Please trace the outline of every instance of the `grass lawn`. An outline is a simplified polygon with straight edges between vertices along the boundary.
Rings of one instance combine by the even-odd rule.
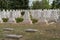
[[[19,34],[23,35],[23,39],[26,40],[60,40],[60,24],[47,25],[43,25],[42,23],[42,25],[38,24],[28,25],[17,24],[13,24],[3,23],[5,24],[0,24],[0,40],[2,40],[4,38],[3,33],[4,35],[3,28],[9,27],[7,28],[13,28],[14,30],[15,31],[9,33],[15,34]],[[28,29],[31,28],[39,30],[38,32],[33,33],[25,32],[25,29]]]

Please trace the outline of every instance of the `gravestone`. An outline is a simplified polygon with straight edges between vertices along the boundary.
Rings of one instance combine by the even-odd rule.
[[[1,9],[0,11],[0,23],[4,23],[3,22],[1,15]]]
[[[60,15],[58,19],[57,18],[57,23],[60,23]]]
[[[6,11],[4,9],[2,12],[3,14],[3,18],[6,18]]]
[[[60,23],[60,10],[58,8],[57,12],[58,16],[57,23]]]
[[[35,19],[39,19],[40,14],[40,10],[30,10],[32,18]]]
[[[38,30],[34,29],[27,29],[24,31],[29,32],[38,32]]]
[[[48,17],[49,17],[48,21],[49,21],[51,16],[51,10],[52,12],[51,8],[50,11],[49,9],[47,14],[49,14]]]
[[[9,18],[10,11],[8,10],[6,10],[6,17]]]
[[[4,15],[3,16],[3,11],[0,10],[1,15],[0,13],[1,17],[2,19]]]
[[[16,10],[16,14],[17,18],[21,17],[21,11],[20,10]]]
[[[16,15],[17,14],[15,9],[14,11],[13,9],[12,13],[14,14],[12,14],[14,18],[17,18]]]
[[[37,12],[38,16],[38,20],[39,20],[41,16],[41,11],[43,10],[38,10],[38,14]]]
[[[9,23],[16,23],[16,21],[14,17],[13,18],[13,13],[11,9],[10,11],[10,16],[8,22]]]
[[[9,34],[7,36],[6,34],[5,40],[22,40],[20,39],[24,36],[21,35]]]
[[[20,10],[13,10],[13,16],[14,18],[18,18],[21,17],[21,13]]]
[[[3,28],[4,31],[13,31],[15,29],[11,28]]]
[[[48,22],[45,18],[44,15],[44,11],[42,9],[41,14],[41,16],[38,21],[37,24],[48,24]]]
[[[3,28],[4,34],[4,35],[9,34],[10,34],[15,30],[12,28]]]
[[[50,11],[46,9],[44,11],[44,16],[46,20],[49,20],[50,16]]]
[[[51,10],[51,14],[50,19],[51,22],[57,22],[57,11],[55,10]]]
[[[23,21],[24,24],[32,24],[32,23],[29,12],[28,10],[25,10],[25,13],[23,17],[24,20]]]

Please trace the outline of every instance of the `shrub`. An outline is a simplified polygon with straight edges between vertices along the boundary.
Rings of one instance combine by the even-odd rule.
[[[23,20],[23,18],[17,18],[15,19],[17,23],[24,21]]]
[[[21,12],[22,17],[25,13],[24,10],[23,12]]]
[[[35,19],[31,19],[32,21],[32,23],[35,23],[39,20]]]
[[[3,22],[7,22],[8,20],[8,18],[2,18]]]
[[[31,19],[33,24],[37,22],[39,20],[32,18],[31,14],[30,17]]]

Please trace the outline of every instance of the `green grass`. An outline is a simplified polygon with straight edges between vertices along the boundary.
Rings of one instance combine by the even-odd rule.
[[[0,40],[4,38],[3,33],[4,35],[3,28],[8,27],[9,28],[13,28],[14,30],[15,31],[9,33],[15,34],[19,34],[23,35],[23,39],[26,40],[60,40],[60,24],[47,25],[43,25],[42,23],[42,25],[38,24],[29,25],[17,24],[13,24],[3,23],[5,24],[0,24]],[[31,28],[39,30],[39,32],[33,33],[24,32],[26,31],[24,30],[29,28]]]

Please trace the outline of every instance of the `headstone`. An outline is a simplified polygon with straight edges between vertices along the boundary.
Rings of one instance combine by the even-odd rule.
[[[13,10],[13,17],[16,18],[20,18],[21,16],[21,14],[20,10]]]
[[[9,34],[7,35],[6,35],[5,39],[8,40],[22,40],[20,39],[24,36],[21,35]]]
[[[39,20],[41,16],[41,11],[43,10],[38,10],[38,14],[37,12],[38,16],[38,20]]]
[[[50,10],[45,9],[44,12],[44,16],[47,21],[49,20],[51,12],[50,11]]]
[[[57,23],[60,23],[60,10],[58,8],[57,12],[58,16]]]
[[[37,24],[48,24],[48,22],[45,18],[44,15],[44,11],[41,11],[41,16],[38,21]]]
[[[56,22],[57,20],[57,11],[55,10],[51,10],[50,22],[51,21]]]
[[[49,21],[51,13],[51,10],[48,10],[48,14],[47,12],[48,16],[49,19],[47,20]]]
[[[6,11],[4,9],[2,12],[3,14],[3,18],[6,18]]]
[[[15,29],[11,28],[3,28],[4,31],[13,31]]]
[[[12,14],[14,18],[17,18],[16,13],[17,15],[16,10],[13,10],[12,13],[14,14]]]
[[[35,19],[39,19],[40,14],[40,10],[30,10],[32,18]]]
[[[10,34],[15,30],[13,28],[3,28],[4,34],[7,35],[5,34]]]
[[[24,18],[23,23],[26,24],[32,24],[32,23],[29,12],[28,10],[25,10],[25,13],[23,17]]]
[[[1,9],[0,11],[0,23],[4,23],[3,22],[1,15]]]
[[[6,10],[6,17],[9,18],[10,11],[8,10]]]
[[[16,14],[17,18],[21,17],[21,11],[20,10],[16,10]]]
[[[38,30],[34,29],[27,29],[24,31],[29,32],[38,32]]]
[[[0,13],[2,19],[3,17],[4,19],[3,11],[0,10],[1,15]]]
[[[8,22],[11,23],[16,23],[16,21],[12,14],[14,13],[10,10],[10,16]]]

